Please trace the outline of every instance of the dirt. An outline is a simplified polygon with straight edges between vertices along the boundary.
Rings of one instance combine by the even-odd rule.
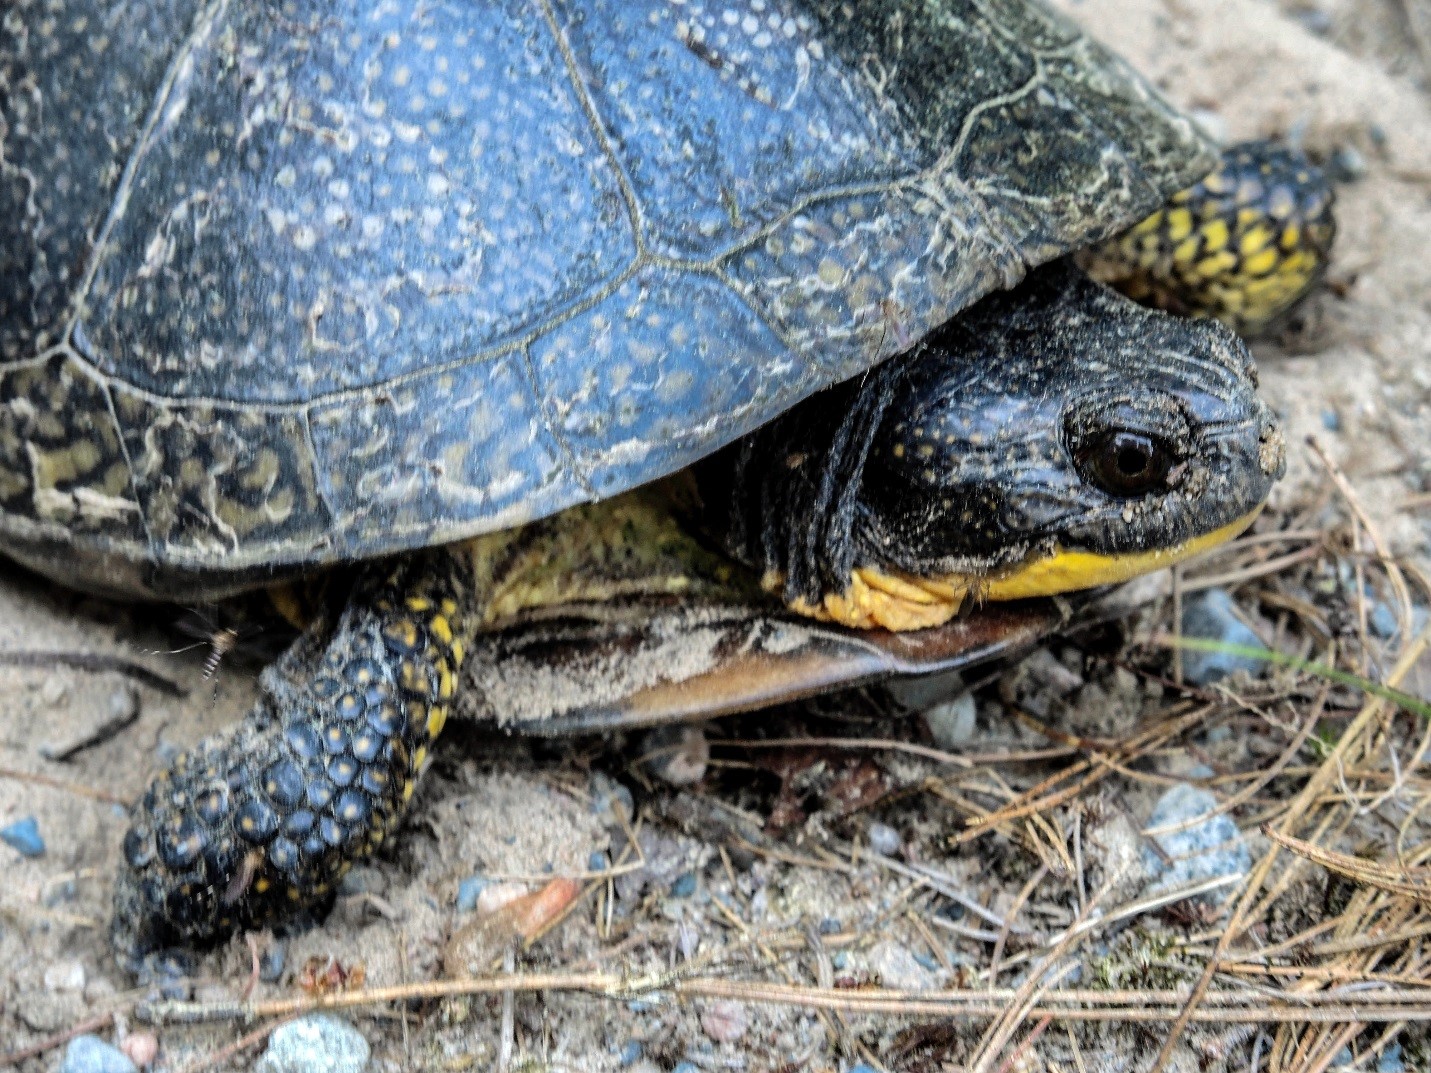
[[[290,995],[310,962],[369,987],[437,979],[448,942],[482,911],[564,875],[582,876],[638,850],[647,867],[592,884],[566,920],[514,959],[522,971],[613,972],[632,978],[685,966],[701,973],[849,987],[971,987],[990,960],[989,922],[910,878],[923,865],[995,914],[1008,913],[1030,879],[1039,878],[1037,930],[1046,935],[1068,926],[1091,893],[1071,878],[1037,877],[1041,856],[1018,836],[947,842],[964,813],[919,789],[937,768],[916,756],[887,751],[715,748],[716,762],[693,788],[650,781],[636,739],[525,744],[459,727],[425,783],[401,845],[354,872],[325,923],[284,940],[260,934],[252,949],[271,958],[281,943],[285,969],[253,992],[258,999]],[[1276,491],[1269,517],[1321,526],[1339,509],[1326,472],[1306,442],[1313,436],[1346,474],[1388,550],[1426,568],[1431,534],[1431,105],[1427,95],[1431,11],[1422,0],[1064,0],[1060,5],[1224,139],[1282,135],[1341,168],[1339,248],[1329,283],[1295,331],[1257,347],[1265,394],[1288,424],[1289,475]],[[68,667],[0,669],[0,825],[34,815],[47,847],[34,859],[0,846],[0,1050],[28,1045],[121,1003],[129,983],[113,964],[104,929],[124,810],[165,758],[239,716],[254,696],[254,663],[231,657],[206,681],[203,648],[180,655],[170,613],[86,601],[0,567],[0,649],[102,653],[159,671],[186,692],[174,697],[124,673]],[[512,999],[507,1068],[668,1070],[685,1060],[702,1070],[845,1069],[858,1060],[900,1068],[960,1068],[984,1025],[921,1025],[919,1018],[832,1015],[809,1008],[639,996],[617,1001],[557,990]],[[1063,733],[1125,739],[1171,701],[1159,683],[1089,655],[1089,644],[1054,643],[1012,687]],[[373,1046],[372,1069],[487,1069],[503,1061],[503,999],[484,995],[347,1012]],[[1107,785],[1075,816],[1084,883],[1107,880],[1116,905],[1147,888],[1140,835],[1160,788],[1130,781]],[[1143,1069],[1157,1033],[1106,1025],[1040,1036],[1019,1058],[1019,1069]],[[1272,762],[1232,719],[1157,753],[1151,771],[1167,780]],[[712,743],[756,735],[837,735],[886,699],[849,697],[709,728]],[[1088,950],[1080,971],[1119,986],[1153,986],[1166,951],[1159,928],[1135,923]],[[1169,1069],[1247,1069],[1258,1029],[1203,1024],[1190,1031]],[[994,684],[984,684],[967,753],[1050,749],[1059,741],[1010,718]],[[181,1069],[239,1038],[247,1026],[159,1027],[159,1068]],[[200,999],[237,998],[250,980],[251,947],[238,939],[203,958]],[[43,759],[124,709],[134,694],[138,718],[63,762]],[[895,868],[860,854],[877,822],[895,832]],[[921,739],[920,721],[857,723],[864,736]],[[611,778],[633,791],[636,831],[610,808]],[[463,879],[486,880],[478,911],[455,908]],[[970,774],[988,786],[1007,776],[1032,785],[1040,768]],[[1251,813],[1238,812],[1254,858],[1264,845]],[[27,1072],[57,1067],[54,1051],[20,1064]],[[1010,935],[1000,956],[1016,958],[1027,943]],[[142,1028],[124,1015],[107,1039]],[[245,1069],[256,1047],[226,1062]],[[1431,679],[1408,679],[1425,696]]]

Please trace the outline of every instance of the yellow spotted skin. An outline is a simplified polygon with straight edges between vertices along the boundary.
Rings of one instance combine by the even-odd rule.
[[[233,731],[204,741],[157,778],[133,812],[115,899],[114,935],[125,962],[140,970],[167,949],[220,939],[234,929],[259,924],[324,901],[353,862],[378,848],[399,823],[426,763],[431,744],[444,728],[475,619],[471,557],[438,549],[370,570],[358,583],[336,626],[319,620],[263,678],[263,694],[246,721]]]
[[[1228,148],[1217,170],[1196,185],[1175,195],[1164,207],[1129,230],[1085,255],[1083,264],[1090,274],[1138,300],[1176,313],[1213,316],[1246,335],[1262,334],[1277,327],[1320,280],[1328,263],[1335,234],[1334,193],[1324,175],[1301,154],[1260,140]]]

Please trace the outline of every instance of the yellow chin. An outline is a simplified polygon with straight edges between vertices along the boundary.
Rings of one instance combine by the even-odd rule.
[[[1051,595],[1122,582],[1138,576],[1168,567],[1216,547],[1238,536],[1250,526],[1262,509],[1261,505],[1230,524],[1179,545],[1154,551],[1104,555],[1080,551],[1057,550],[1053,555],[1021,564],[1003,573],[991,576],[976,586],[980,594],[986,600],[1012,600]]]
[[[915,630],[941,625],[953,617],[971,593],[984,600],[1003,601],[1047,596],[1120,582],[1170,566],[1225,543],[1245,531],[1261,511],[1260,506],[1232,523],[1174,547],[1152,551],[1107,555],[1078,551],[1059,550],[1048,556],[1024,562],[992,576],[956,575],[935,579],[888,575],[870,567],[856,568],[844,593],[826,595],[817,606],[797,599],[790,608],[809,617],[858,629]],[[766,588],[777,591],[782,579],[775,576],[765,578]]]

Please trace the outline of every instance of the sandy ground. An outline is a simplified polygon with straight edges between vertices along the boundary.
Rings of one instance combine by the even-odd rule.
[[[448,938],[474,918],[455,907],[460,881],[476,874],[490,881],[485,899],[537,888],[545,874],[574,874],[630,851],[631,833],[600,808],[605,774],[633,790],[646,869],[594,887],[561,926],[515,960],[528,971],[656,972],[720,955],[765,979],[913,988],[970,983],[990,944],[958,932],[990,927],[908,878],[909,861],[934,866],[985,906],[1007,912],[1039,861],[1016,841],[997,836],[949,848],[950,809],[917,790],[932,769],[895,753],[746,754],[728,749],[694,789],[654,783],[632,762],[636,742],[508,743],[459,728],[429,776],[401,846],[353,874],[327,923],[286,941],[279,979],[258,984],[259,998],[289,994],[310,958],[362,972],[369,986],[434,979]],[[1426,564],[1431,522],[1431,106],[1427,97],[1431,11],[1419,0],[1063,0],[1061,7],[1132,61],[1221,138],[1288,135],[1349,173],[1340,193],[1341,242],[1329,292],[1317,300],[1300,332],[1258,349],[1266,394],[1288,423],[1292,467],[1273,510],[1310,516],[1332,497],[1305,441],[1314,435],[1347,473],[1392,552]],[[104,926],[124,814],[115,802],[135,797],[163,759],[239,715],[253,697],[253,667],[230,660],[212,683],[201,680],[203,651],[174,656],[173,614],[116,607],[73,597],[0,567],[0,650],[55,649],[114,654],[159,670],[189,692],[179,699],[118,674],[74,669],[0,669],[0,766],[51,782],[0,778],[0,825],[33,814],[48,848],[33,860],[0,846],[0,1052],[64,1030],[119,1000],[127,983],[110,959]],[[596,999],[559,992],[512,1001],[509,1068],[668,1070],[685,1060],[702,1070],[843,1069],[861,1060],[896,1068],[959,1068],[983,1026],[911,1031],[909,1018],[836,1018],[810,1009]],[[372,1069],[486,1069],[498,1064],[503,1043],[503,1000],[485,996],[348,1014],[374,1048]],[[1129,734],[1147,705],[1166,703],[1162,688],[1110,667],[1087,672],[1078,652],[1055,645],[1034,685],[1047,691],[1062,681],[1051,665],[1071,667],[1073,696],[1054,706],[1072,733]],[[1156,789],[1131,782],[1080,814],[1078,844],[1089,874],[1119,875],[1134,894],[1142,883],[1135,829],[1146,821]],[[1021,1053],[1018,1069],[1141,1068],[1159,1035],[1112,1028],[1082,1032],[1078,1046],[1057,1027]],[[1172,1068],[1246,1069],[1254,1033],[1215,1026],[1194,1030]],[[159,1029],[160,1066],[177,1070],[239,1037],[241,1025]],[[1047,747],[1048,739],[1010,725],[987,687],[967,751]],[[199,998],[236,997],[249,976],[250,950],[238,940],[205,958]],[[867,702],[851,699],[781,714],[775,732],[826,734]],[[869,840],[874,822],[893,829],[906,871],[846,858],[841,847]],[[65,763],[44,756],[135,705],[136,720]],[[1066,925],[1087,893],[1050,879],[1047,930]],[[1089,955],[1088,970],[1118,985],[1123,935]],[[765,823],[767,845],[733,853],[729,832]],[[1161,773],[1175,777],[1198,759],[1174,749],[1159,759]],[[712,739],[762,731],[745,720],[710,729]],[[923,727],[909,721],[865,731],[918,737]],[[759,937],[781,931],[810,941],[775,948]],[[55,1068],[58,1052],[20,1064],[25,1071]],[[263,934],[255,946],[271,958],[277,941]],[[144,1029],[125,1019],[108,1039]],[[256,1048],[228,1063],[245,1069]]]

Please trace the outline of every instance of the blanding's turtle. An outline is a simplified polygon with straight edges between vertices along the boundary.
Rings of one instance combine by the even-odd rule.
[[[1331,235],[1330,196],[1305,161],[1259,146],[1223,158],[1116,58],[1032,0],[723,0],[441,0],[12,0],[0,20],[0,525],[9,556],[61,582],[101,593],[185,601],[222,597],[347,563],[351,583],[265,676],[247,721],[178,758],[134,808],[117,888],[114,939],[129,963],[321,900],[351,863],[392,835],[463,681],[498,673],[493,630],[525,614],[640,595],[736,593],[787,632],[742,635],[772,660],[741,702],[790,694],[787,654],[817,638],[830,656],[799,688],[930,662],[924,640],[964,604],[1037,597],[1122,579],[1219,542],[1247,525],[1282,468],[1282,444],[1242,342],[1218,321],[1147,310],[1087,277],[1069,258],[1157,303],[1256,325],[1272,321],[1319,273]],[[953,623],[940,659],[996,648],[1013,618],[978,633],[978,615]]]

